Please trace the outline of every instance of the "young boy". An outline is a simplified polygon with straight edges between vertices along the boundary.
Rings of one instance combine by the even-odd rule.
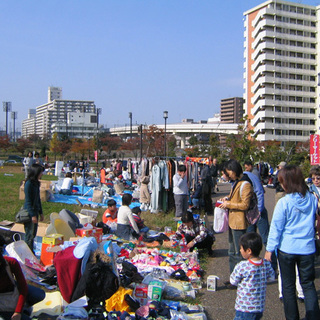
[[[242,256],[245,260],[238,263],[235,267],[230,277],[230,283],[233,285],[238,286],[237,291],[237,296],[235,305],[236,313],[234,320],[239,319],[244,319],[257,320],[262,318],[265,303],[266,293],[266,285],[267,281],[273,281],[275,278],[275,274],[270,262],[260,258],[259,255],[262,248],[262,240],[260,235],[254,232],[250,233],[247,233],[241,236],[240,241],[240,251]]]
[[[102,219],[103,223],[107,224],[110,223],[117,223],[117,212],[116,201],[112,199],[107,202],[108,207],[104,213]]]
[[[144,220],[140,218],[141,212],[141,211],[140,207],[135,207],[130,211],[132,211],[133,217],[139,229],[140,233],[147,233],[149,231],[149,227],[148,227],[144,224]]]

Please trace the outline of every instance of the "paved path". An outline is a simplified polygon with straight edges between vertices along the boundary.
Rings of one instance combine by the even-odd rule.
[[[229,269],[227,247],[228,249],[228,237],[226,233],[216,235],[215,250],[215,257],[211,258],[208,258],[207,273],[204,278],[205,281],[209,275],[217,275],[220,279],[218,282],[218,290],[215,292],[207,291],[206,287],[199,291],[199,295],[202,305],[205,307],[207,314],[209,320],[230,320],[234,318],[235,313],[234,308],[234,304],[236,296],[236,290],[226,289],[223,283],[229,280]],[[285,319],[282,302],[278,299],[278,283],[276,282],[268,285],[266,303],[263,319],[268,320],[280,320]],[[265,201],[269,216],[269,221],[271,221],[274,207],[274,189],[265,188]],[[220,192],[213,197],[214,202],[219,198],[228,194],[230,189],[230,185],[222,182],[219,186]],[[318,298],[320,298],[320,261],[316,265],[316,279],[315,283],[318,294]],[[303,302],[299,302],[300,318],[303,319],[305,315],[304,306]],[[212,222],[212,216],[209,216],[209,221]],[[264,255],[264,250],[262,254]]]

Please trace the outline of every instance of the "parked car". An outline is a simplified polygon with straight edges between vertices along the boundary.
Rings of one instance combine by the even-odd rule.
[[[15,160],[7,160],[3,163],[22,163]]]
[[[10,162],[13,163],[22,163],[24,158],[16,155],[9,155],[7,160],[5,161],[8,161],[13,160],[17,162]]]

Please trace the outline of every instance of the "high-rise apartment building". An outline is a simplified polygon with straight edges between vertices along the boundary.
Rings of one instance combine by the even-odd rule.
[[[244,98],[245,102],[244,108],[254,132],[254,136],[259,140],[298,141],[306,141],[311,133],[316,132],[317,110],[317,85],[318,63],[317,51],[318,41],[317,37],[318,13],[319,7],[278,0],[270,0],[244,13],[245,19],[245,49]]]
[[[98,128],[98,118],[101,110],[95,106],[94,101],[64,100],[54,98],[57,96],[62,96],[62,89],[50,87],[48,91],[48,103],[37,107],[35,113],[29,112],[28,119],[22,121],[22,134],[26,137],[32,134],[36,134],[43,138],[46,137],[51,138],[53,133],[57,133],[60,136],[66,136],[70,138],[90,138],[97,134]]]
[[[243,112],[244,114],[243,107],[243,98],[239,97],[232,97],[234,98],[230,98],[222,99],[220,102],[220,112],[221,122],[226,123],[240,123],[243,118]]]

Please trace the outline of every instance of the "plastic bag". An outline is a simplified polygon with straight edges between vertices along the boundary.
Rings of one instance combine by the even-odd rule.
[[[216,233],[220,233],[225,232],[228,230],[228,211],[227,209],[223,209],[219,207],[215,207],[214,213],[214,217],[213,228]]]

